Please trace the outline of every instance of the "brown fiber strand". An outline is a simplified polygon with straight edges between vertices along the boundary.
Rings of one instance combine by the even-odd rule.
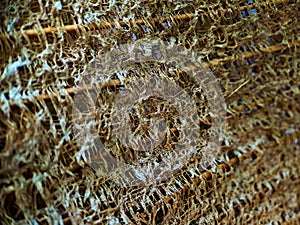
[[[300,214],[299,214],[295,217],[297,218],[291,219],[290,220],[283,223],[282,225],[294,225],[299,223],[300,221]]]
[[[191,187],[188,185],[198,186],[202,180],[212,179],[216,179],[216,175],[213,173],[211,169],[204,172],[199,176],[194,178],[191,178],[191,183],[187,184],[184,184],[180,190],[169,195],[155,203],[157,205],[165,203],[163,202],[168,202],[170,201],[177,196],[180,196],[182,192],[183,192]],[[232,158],[227,162],[219,164],[217,168],[220,170],[228,165],[233,168],[233,165],[240,164],[246,159],[250,157],[252,152],[253,152],[257,149],[252,149],[252,150],[246,153],[244,153],[238,157],[237,156]],[[263,149],[268,149],[272,148],[277,145],[276,141],[273,141],[268,144],[261,147]],[[80,168],[80,165],[76,163],[70,167],[71,172]],[[71,220],[68,217],[64,219],[65,223]],[[279,140],[283,143],[284,141],[287,137],[284,137]],[[294,135],[299,135],[300,133],[299,132]],[[298,217],[300,220],[300,215]],[[288,224],[290,223],[286,223],[284,224]]]
[[[151,18],[147,20],[152,21],[155,23],[168,21],[167,20],[169,19],[174,20],[189,20],[195,17],[196,16],[192,13],[188,14],[186,14],[174,16],[170,17],[172,18],[165,17],[159,18],[161,19],[155,18]],[[115,23],[111,22],[101,22],[98,24],[87,24],[88,28],[93,29],[103,29],[116,26],[115,25]],[[62,28],[67,32],[73,32],[77,30],[79,28],[85,26],[75,25],[67,25]],[[49,34],[54,33],[59,31],[56,27],[51,27],[49,28],[43,28],[43,32],[46,34]],[[31,30],[25,30],[25,34],[29,36],[36,36],[40,33],[38,31],[34,29],[29,29]],[[237,9],[239,11],[247,10],[255,8],[255,5],[249,5],[247,6],[242,6]],[[273,3],[276,5],[283,3],[287,3],[291,1],[289,0],[275,0]],[[138,25],[144,25],[145,21],[143,19],[139,19],[134,22]],[[218,13],[222,12],[223,13],[230,11],[232,11],[232,9],[221,9],[223,10],[218,10]],[[127,24],[123,21],[119,21],[118,23],[122,26],[126,26]],[[261,3],[260,7],[267,6],[271,3]]]
[[[205,68],[221,65],[228,62],[232,62],[237,60],[241,58],[245,59],[260,55],[264,53],[271,53],[289,48],[295,47],[300,45],[300,41],[295,41],[297,42],[290,42],[287,44],[280,44],[267,47],[259,49],[261,51],[253,52],[247,52],[243,54],[240,58],[230,57],[226,57],[222,59],[216,59],[206,63],[201,64]],[[48,100],[54,97],[57,97],[58,94],[53,93],[51,94],[42,94],[35,98],[38,99]],[[113,80],[111,80],[108,84],[108,86],[114,86],[121,85],[121,82],[117,79]],[[65,88],[66,92],[70,95],[74,95],[75,93],[74,88]],[[31,101],[27,99],[24,99],[23,102],[25,104],[29,104]],[[131,81],[128,78],[127,82]],[[243,107],[245,106],[241,106],[239,107]]]
[[[81,223],[176,224],[268,224],[300,224],[299,202],[300,118],[300,76],[300,40],[297,35],[299,30],[299,1],[283,1],[269,0],[253,1],[253,5],[236,1],[224,1],[220,4],[210,1],[197,1],[187,4],[182,1],[113,1],[103,4],[101,0],[71,0],[71,4],[53,5],[50,0],[42,1],[32,0],[25,4],[23,0],[15,0],[13,5],[7,3],[2,6],[6,12],[2,17],[0,45],[4,54],[0,55],[1,69],[5,74],[1,82],[2,98],[0,113],[0,184],[3,196],[0,202],[0,210],[4,220],[1,224],[25,224],[35,221],[42,224],[54,223],[75,224]],[[197,148],[195,155],[178,171],[170,172],[165,180],[156,184],[139,185],[139,181],[123,188],[114,181],[114,177],[104,175],[114,166],[109,164],[114,155],[119,160],[137,164],[146,156],[113,138],[126,132],[122,127],[116,132],[114,124],[122,125],[114,116],[110,107],[114,107],[112,91],[121,90],[129,82],[135,84],[133,78],[146,77],[152,74],[160,74],[175,81],[186,89],[189,96],[199,98],[197,105],[198,117],[187,115],[190,128],[200,132],[199,144],[206,143],[220,128],[222,133],[217,143],[213,142],[210,149],[217,151],[212,160],[205,160],[205,148]],[[89,63],[115,44],[141,42],[144,37],[148,40],[154,37],[164,41],[173,38],[202,58],[201,65],[214,73],[216,80],[207,79],[208,85],[198,89],[188,74],[195,74],[200,70],[198,66],[189,66],[184,72],[178,65],[176,70],[169,73],[165,65],[157,68],[155,63],[135,64],[129,68],[129,75],[122,73],[96,86],[112,87],[100,93],[98,113],[84,113],[85,121],[77,121],[72,112],[76,100],[84,101],[84,92],[92,92],[78,110],[89,108],[94,99],[94,84],[89,82],[82,86],[76,85],[78,77],[86,68],[90,71]],[[180,132],[181,119],[177,115],[176,108],[153,96],[146,101],[145,107],[138,107],[129,123],[143,132],[148,130],[139,119],[151,119],[153,114],[159,110],[159,116],[170,118],[167,134],[163,133],[163,143],[157,148],[149,150],[149,160],[159,161],[161,155],[175,148]],[[75,129],[77,124],[81,126],[96,125],[99,137],[107,139],[105,153],[90,152],[91,159],[82,151],[90,145],[80,142],[85,139]],[[212,93],[218,104],[218,96],[209,88],[210,84],[218,86],[225,101],[224,108],[219,112],[225,124],[213,126],[215,114],[210,112],[211,106],[207,106],[205,96]],[[192,136],[184,139],[185,150],[195,143]],[[97,79],[102,71],[89,72],[90,80]],[[204,169],[201,162],[208,162],[213,167]],[[95,170],[98,165],[104,165],[99,175]],[[173,166],[180,160],[175,157],[170,160]],[[195,60],[187,58],[186,64]],[[34,90],[38,91],[36,96],[31,95]],[[165,138],[170,132],[171,138]]]
[[[218,166],[218,170],[222,169],[228,165],[231,167],[236,164],[240,164],[246,159],[250,157],[252,152],[256,150],[257,149],[252,149],[252,150],[246,153],[244,153],[238,157],[237,156],[232,158],[227,162],[219,164]],[[210,170],[206,170],[208,171],[203,172],[200,176],[195,178],[191,178],[192,181],[190,185],[197,186],[200,184],[201,180],[205,180],[209,178],[215,178],[216,180],[216,175]],[[174,196],[182,195],[180,194],[191,187],[187,185],[189,184],[184,184],[182,188],[178,191],[167,196],[163,199],[162,199],[156,204],[163,204],[163,202],[168,202],[173,198],[177,198]],[[272,148],[277,145],[277,141],[273,141],[268,144],[263,146],[259,148],[263,149],[268,149]],[[288,138],[284,137],[279,140],[283,143],[284,140]],[[300,134],[299,132],[294,135],[298,135]]]

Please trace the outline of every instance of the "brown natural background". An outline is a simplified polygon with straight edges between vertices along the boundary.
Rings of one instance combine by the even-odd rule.
[[[233,0],[193,1],[170,0],[100,1],[71,0],[57,1],[18,0],[14,1],[2,1],[0,5],[0,72],[0,223],[7,224],[300,224],[300,108],[299,104],[300,98],[300,0],[237,1]],[[77,157],[79,147],[74,139],[70,111],[72,107],[75,87],[82,74],[97,55],[119,44],[133,42],[138,39],[155,37],[168,41],[173,40],[199,55],[203,62],[203,66],[210,69],[221,87],[226,104],[226,119],[227,125],[222,142],[219,159],[214,161],[211,168],[204,169],[199,165],[197,157],[191,160],[186,167],[166,181],[151,187],[122,187],[110,180],[97,176],[94,170]],[[112,79],[108,86],[116,87],[120,85],[119,79]],[[210,127],[211,118],[202,121],[203,129]]]

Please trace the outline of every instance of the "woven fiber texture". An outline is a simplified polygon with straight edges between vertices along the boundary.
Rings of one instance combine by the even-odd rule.
[[[88,1],[84,0],[19,0],[7,1],[0,3],[0,216],[0,224],[193,224],[300,224],[300,13],[300,0],[239,1],[233,0],[165,0]],[[152,80],[151,74],[155,74],[162,79],[176,83],[192,97],[196,107],[197,118],[187,115],[187,122],[200,127],[201,133],[199,137],[184,140],[185,150],[192,146],[196,146],[192,156],[182,167],[162,181],[151,185],[142,185],[133,182],[130,186],[124,186],[106,176],[112,169],[107,158],[94,157],[90,161],[80,152],[83,148],[74,129],[74,108],[78,99],[76,90],[82,82],[84,75],[94,66],[95,72],[89,77],[90,81],[99,78],[95,62],[98,57],[119,46],[155,38],[170,43],[180,45],[197,56],[204,70],[209,70],[215,79],[206,85],[217,85],[225,102],[225,107],[221,114],[225,120],[224,129],[214,158],[205,166],[201,160],[206,154],[200,151],[209,138],[217,132],[213,127],[214,116],[208,104],[208,98],[202,97],[210,88],[198,89],[186,72],[159,62],[138,62],[103,79],[105,86],[94,86],[100,93],[97,97],[98,112],[94,114],[97,134],[111,155],[121,163],[158,163],[160,156],[171,152],[181,136],[179,128],[183,123],[176,108],[162,98],[151,97],[138,103],[142,106],[130,111],[130,131],[146,136],[150,117],[157,115],[165,118],[169,133],[162,143],[150,151],[146,144],[145,151],[137,152],[119,143],[110,133],[115,120],[111,119],[114,93],[121,93],[126,85],[135,85],[134,80]],[[97,163],[107,161],[106,170],[96,170]],[[80,87],[84,90],[90,90],[92,82]],[[118,136],[128,135],[120,130]],[[93,93],[87,97],[93,101]],[[155,139],[163,137],[156,133]],[[142,116],[146,122],[141,124]]]

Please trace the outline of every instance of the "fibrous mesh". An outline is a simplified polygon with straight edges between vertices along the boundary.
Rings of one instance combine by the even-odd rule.
[[[300,170],[300,133],[299,104],[300,63],[299,37],[300,27],[300,4],[299,0],[236,1],[84,1],[6,1],[1,4],[0,105],[0,182],[1,186],[0,215],[3,224],[282,224],[299,224]],[[163,182],[150,186],[139,186],[123,187],[104,176],[99,175],[78,156],[79,146],[75,139],[71,114],[74,101],[74,89],[91,63],[100,54],[121,44],[131,43],[144,39],[158,38],[165,41],[177,43],[196,53],[203,62],[203,66],[211,70],[221,88],[226,104],[225,116],[227,125],[222,138],[222,145],[217,156],[210,167],[203,167],[200,162],[201,155],[195,154],[183,168]],[[151,69],[173,79],[199,100],[199,116],[205,114],[199,122],[205,138],[211,125],[210,115],[206,113],[205,99],[201,100],[194,89],[189,89],[189,82],[181,71],[169,72],[158,64],[138,64],[130,75],[112,76],[112,85],[108,91],[121,91],[120,78],[148,76]],[[133,152],[117,149],[115,153],[123,161],[136,159]],[[153,110],[162,103],[160,99],[150,100],[155,103]],[[169,119],[170,130],[178,122]],[[110,101],[104,91],[102,99]],[[100,116],[100,122],[110,122]],[[102,129],[104,137],[108,136],[106,130]],[[137,111],[131,114],[137,118]]]

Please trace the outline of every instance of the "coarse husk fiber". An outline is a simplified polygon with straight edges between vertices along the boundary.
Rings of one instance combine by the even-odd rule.
[[[242,2],[233,0],[193,1],[169,0],[99,1],[75,0],[57,1],[18,0],[1,2],[0,24],[0,72],[0,221],[4,224],[282,224],[299,224],[300,216],[300,84],[300,0],[275,0]],[[183,168],[167,180],[153,186],[122,187],[113,181],[99,175],[78,156],[79,148],[73,131],[71,114],[74,97],[73,89],[90,63],[99,54],[119,44],[130,43],[143,38],[150,39],[155,37],[167,41],[175,41],[198,55],[212,72],[220,86],[226,103],[226,126],[219,155],[214,167],[205,169],[200,166],[197,155]],[[165,70],[158,64],[145,64],[133,66],[133,76],[146,76],[149,71],[166,74]],[[176,70],[171,76],[179,82],[184,82],[185,75]],[[133,153],[124,151],[119,160],[129,160]],[[203,122],[203,128],[210,128],[210,119]],[[205,111],[205,105],[199,104],[199,112]],[[162,102],[155,99],[156,107]],[[102,98],[108,102],[104,91]]]

